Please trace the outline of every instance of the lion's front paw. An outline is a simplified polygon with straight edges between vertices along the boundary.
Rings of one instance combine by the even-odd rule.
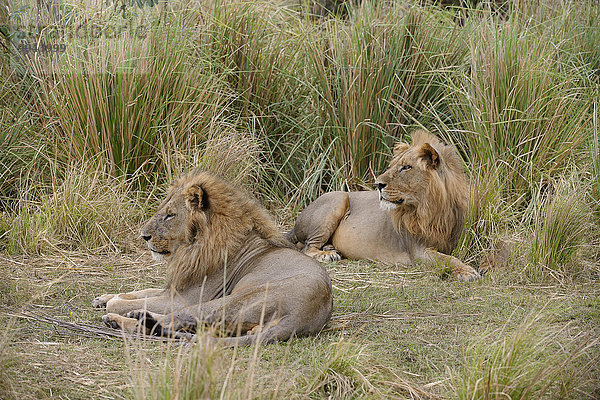
[[[93,307],[98,308],[104,308],[110,299],[111,300],[114,296],[115,298],[116,294],[105,294],[94,299],[91,303]]]
[[[167,337],[177,339],[194,340],[195,336],[192,332],[181,331],[173,326],[172,322],[168,323],[161,321],[165,319],[165,315],[153,315],[152,313],[145,310],[136,310],[128,313],[126,317],[137,320],[139,325],[145,328],[146,333],[151,335]]]
[[[481,276],[476,270],[472,269],[468,270],[464,269],[456,272],[455,273],[456,278],[462,281],[468,282],[472,282],[482,277]]]
[[[140,325],[146,328],[146,331],[152,334],[157,335],[162,335],[162,327],[158,320],[149,312],[145,310],[135,310],[127,313],[127,317],[137,320]]]
[[[322,262],[329,262],[340,261],[342,258],[341,254],[331,245],[328,245],[323,247],[322,251],[320,251],[315,255],[313,257]]]

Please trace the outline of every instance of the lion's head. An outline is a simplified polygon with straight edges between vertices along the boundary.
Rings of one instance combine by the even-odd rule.
[[[157,212],[142,228],[141,235],[155,258],[166,260],[168,266],[169,284],[176,289],[180,290],[195,284],[201,284],[204,278],[224,265],[227,260],[233,260],[252,233],[262,238],[269,244],[280,247],[289,246],[264,208],[239,189],[209,173],[199,170],[194,170],[175,181],[171,187],[166,198],[160,205]]]
[[[461,161],[455,149],[442,143],[432,135],[424,131],[418,131],[412,134],[412,146],[402,142],[395,146],[389,168],[377,178],[376,183],[380,195],[381,207],[390,210],[397,230],[404,229],[425,241],[427,245],[449,254],[456,245],[463,229],[465,216],[468,204],[469,188],[467,178],[464,173]]]

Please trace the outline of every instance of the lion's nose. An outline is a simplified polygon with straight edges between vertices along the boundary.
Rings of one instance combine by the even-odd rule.
[[[387,184],[379,182],[377,182],[377,189],[380,191],[386,187],[387,185]]]
[[[141,235],[141,236],[145,241],[149,241],[151,238],[151,236],[149,235]]]

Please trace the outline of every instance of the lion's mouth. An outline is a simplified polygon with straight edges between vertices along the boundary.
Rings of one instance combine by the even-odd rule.
[[[379,194],[380,201],[388,202],[389,203],[393,204],[400,205],[404,203],[404,199],[402,198],[398,200],[393,201],[385,198],[381,192]]]
[[[150,248],[152,259],[159,262],[164,262],[166,258],[171,256],[171,252],[167,251],[158,251],[154,249]]]
[[[158,254],[163,256],[171,254],[170,253],[170,251],[164,250],[160,251],[155,249],[150,246],[148,246],[150,251],[153,253]]]

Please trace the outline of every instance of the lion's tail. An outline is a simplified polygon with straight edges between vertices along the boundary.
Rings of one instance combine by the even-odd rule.
[[[286,241],[288,242],[299,251],[303,250],[305,246],[305,244],[299,240],[296,234],[295,229],[296,228],[292,228],[292,229],[283,235]]]
[[[294,245],[295,245],[298,243],[298,239],[295,232],[295,228],[292,228],[291,230],[284,234],[284,238],[288,241]]]

